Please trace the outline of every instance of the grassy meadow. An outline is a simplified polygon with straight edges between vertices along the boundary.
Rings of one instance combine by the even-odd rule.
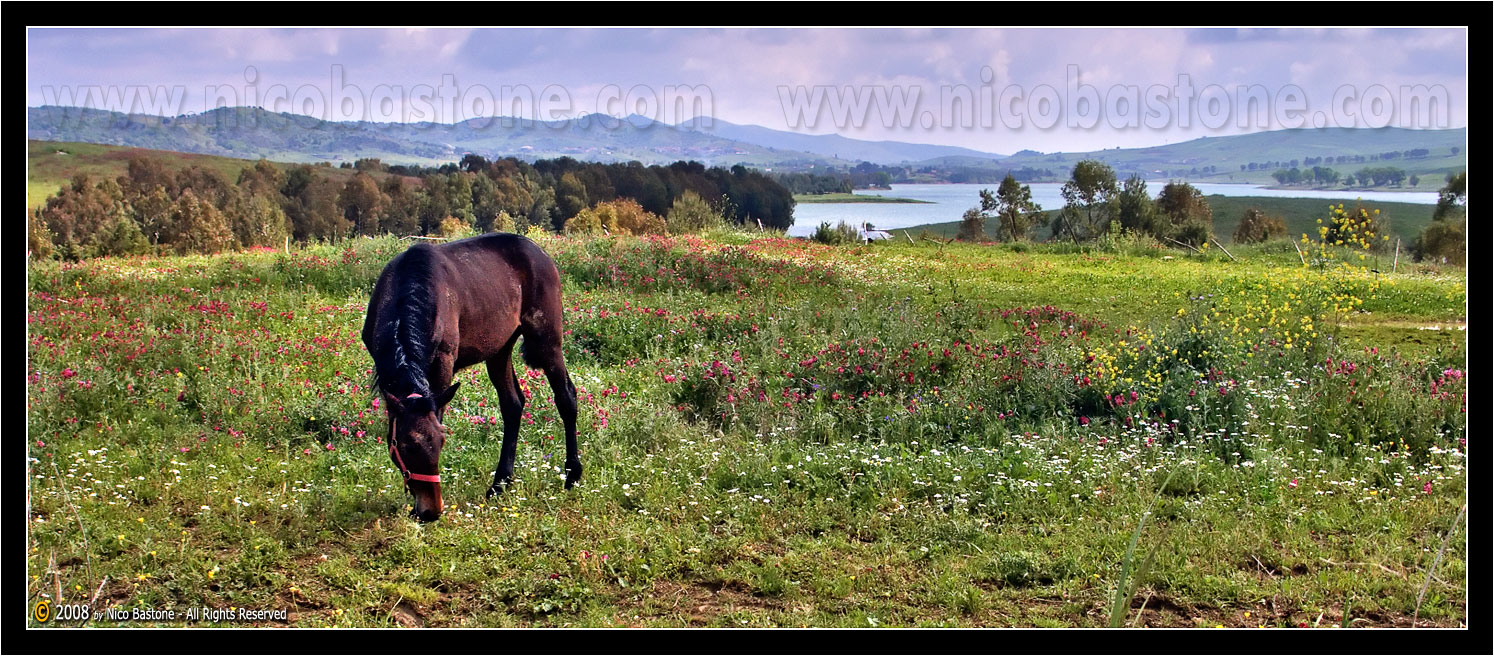
[[[773,236],[719,231],[700,237],[534,237],[557,260],[565,282],[566,358],[579,393],[583,480],[564,491],[559,421],[541,372],[519,368],[526,405],[514,489],[485,500],[501,444],[497,397],[481,366],[462,372],[442,461],[446,513],[436,524],[416,524],[385,444],[387,422],[368,386],[371,361],[358,337],[370,289],[383,265],[411,242],[388,238],[217,255],[30,263],[28,276],[28,593],[35,599],[123,608],[286,608],[292,626],[1042,626],[1458,626],[1466,623],[1465,532],[1454,520],[1466,500],[1466,274],[1402,263],[1394,276],[1340,263],[1345,254],[1313,251],[1306,267],[1288,243],[1197,254],[1122,246],[899,244],[836,248]]]

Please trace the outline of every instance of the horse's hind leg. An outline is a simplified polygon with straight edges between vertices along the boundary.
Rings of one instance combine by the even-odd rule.
[[[577,399],[576,390],[569,376],[558,340],[534,339],[527,335],[524,352],[526,362],[544,371],[554,394],[555,403],[564,425],[566,442],[565,487],[569,490],[582,476],[582,466],[579,456],[576,427],[577,417]]]
[[[512,362],[511,356],[513,344],[512,339],[508,346],[495,356],[486,362],[489,377],[498,393],[500,409],[503,421],[503,440],[500,458],[494,477],[494,481],[486,493],[490,497],[500,492],[512,482],[518,433],[520,429],[522,412],[525,402]]]

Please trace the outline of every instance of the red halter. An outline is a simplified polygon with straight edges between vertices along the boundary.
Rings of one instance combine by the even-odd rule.
[[[395,445],[395,440],[397,436],[397,428],[396,421],[392,415],[390,416],[391,425],[391,438],[389,442],[390,453],[398,464],[403,475],[408,480],[414,480],[433,483],[440,483],[440,478],[439,474],[428,475],[411,473],[407,466],[404,464]],[[419,398],[422,396],[417,393],[412,393],[405,398]]]

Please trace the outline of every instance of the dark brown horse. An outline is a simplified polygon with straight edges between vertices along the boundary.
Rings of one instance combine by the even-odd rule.
[[[515,234],[493,233],[438,245],[416,244],[390,261],[380,275],[370,299],[362,337],[375,363],[375,385],[386,403],[389,416],[391,458],[405,477],[406,487],[416,497],[412,515],[425,522],[437,519],[443,510],[439,474],[439,455],[445,442],[444,411],[461,383],[451,383],[457,371],[483,362],[498,393],[503,425],[502,451],[488,495],[496,494],[512,481],[516,446],[524,400],[511,358],[515,343],[523,335],[522,357],[528,365],[546,372],[566,434],[566,488],[570,489],[582,474],[576,438],[576,393],[563,360],[561,281],[555,262],[533,241]]]

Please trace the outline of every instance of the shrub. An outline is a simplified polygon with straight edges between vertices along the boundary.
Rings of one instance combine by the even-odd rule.
[[[1346,211],[1342,203],[1332,207],[1328,220],[1320,220],[1319,236],[1322,246],[1340,246],[1367,252],[1386,252],[1389,247],[1390,224],[1387,217],[1383,216],[1379,209],[1370,209],[1358,203],[1352,210]]]
[[[686,191],[681,197],[675,200],[666,217],[666,224],[670,234],[682,234],[697,233],[722,226],[724,221],[721,215],[706,201],[693,191]]]
[[[491,228],[491,232],[516,232],[517,226],[515,219],[505,210],[500,210],[495,216]]]
[[[1262,243],[1268,241],[1286,237],[1286,226],[1282,218],[1269,216],[1257,208],[1247,208],[1233,236],[1234,242],[1242,244]]]
[[[1423,261],[1440,260],[1446,263],[1463,264],[1466,260],[1466,221],[1437,220],[1427,226],[1415,241],[1412,249],[1417,259]]]
[[[475,234],[475,229],[467,222],[459,218],[451,216],[448,216],[442,220],[438,226],[438,236],[455,239],[470,236]]]
[[[28,248],[33,258],[40,259],[48,258],[52,255],[53,249],[52,236],[40,214],[40,210],[34,210],[28,217]]]
[[[667,228],[665,220],[661,217],[645,210],[637,201],[630,199],[619,199],[598,203],[591,208],[583,210],[566,223],[565,231],[569,234],[594,234],[603,230],[615,235],[640,234],[664,234]]]
[[[585,209],[565,223],[564,232],[571,235],[587,235],[600,234],[604,228],[597,212],[592,209]]]
[[[835,245],[855,244],[860,242],[860,236],[855,227],[840,221],[833,227],[827,222],[822,222],[811,237],[812,240],[822,244]]]
[[[986,240],[984,226],[986,217],[978,208],[971,208],[963,214],[957,238],[962,241],[981,242]]]

